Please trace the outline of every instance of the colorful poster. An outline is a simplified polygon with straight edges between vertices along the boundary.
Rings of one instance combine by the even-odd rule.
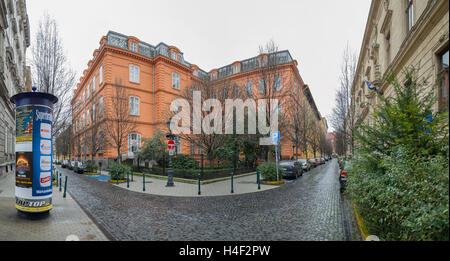
[[[33,156],[35,165],[33,167],[34,171],[32,191],[32,196],[46,196],[52,194],[51,180],[52,160],[52,131],[51,126],[52,114],[52,110],[45,106],[34,105],[34,109],[33,130],[34,128],[33,139]]]
[[[33,127],[33,106],[29,105],[27,106],[22,106],[16,109],[16,142],[27,142],[32,141]]]
[[[33,178],[33,153],[31,152],[16,152],[16,185],[17,187],[26,188],[31,188],[33,183],[32,184]]]

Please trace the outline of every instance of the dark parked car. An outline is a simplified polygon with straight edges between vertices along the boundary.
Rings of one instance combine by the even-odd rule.
[[[306,159],[298,159],[298,161],[302,168],[303,172],[309,171],[311,169],[312,165],[310,161]]]
[[[279,165],[283,168],[283,178],[296,178],[303,175],[302,167],[301,166],[297,161],[291,161],[293,160],[289,161],[281,161]]]
[[[79,174],[83,174],[85,170],[85,164],[79,161],[76,161],[73,168],[74,171]]]
[[[69,167],[69,161],[67,160],[63,160],[61,166],[62,168],[66,168]]]

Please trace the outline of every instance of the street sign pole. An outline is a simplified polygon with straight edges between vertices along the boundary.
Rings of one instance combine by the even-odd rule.
[[[274,132],[271,132],[271,141],[275,146],[276,165],[277,181],[278,185],[279,183],[279,179],[278,162],[278,144],[280,141],[280,132],[278,131]]]

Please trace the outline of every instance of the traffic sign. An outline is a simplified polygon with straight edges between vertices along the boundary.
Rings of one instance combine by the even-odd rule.
[[[168,143],[168,149],[170,150],[174,150],[175,148],[175,142],[173,140],[169,140]]]
[[[271,132],[271,142],[274,144],[278,143],[279,141],[280,143],[280,132],[278,131],[274,132]]]

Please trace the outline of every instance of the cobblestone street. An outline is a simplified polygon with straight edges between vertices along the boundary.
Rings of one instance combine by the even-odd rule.
[[[180,197],[152,195],[131,191],[72,172],[66,169],[61,169],[64,175],[69,175],[68,191],[97,221],[105,229],[117,240],[228,240],[232,241],[247,240],[263,241],[270,240],[360,240],[360,236],[353,213],[346,200],[340,199],[337,161],[333,160],[306,173],[295,181],[277,188],[260,192],[236,195],[208,197]]]

